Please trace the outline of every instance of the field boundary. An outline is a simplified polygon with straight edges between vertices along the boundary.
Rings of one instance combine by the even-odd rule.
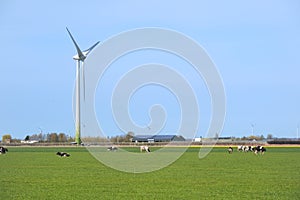
[[[110,145],[92,145],[88,146],[66,145],[48,145],[50,144],[44,145],[36,145],[38,144],[30,145],[17,145],[5,144],[1,144],[1,146],[4,146],[12,148],[24,148],[28,147],[43,148],[45,147],[50,148],[76,148],[98,147],[105,147]],[[233,147],[237,147],[240,145],[236,144],[228,144],[204,145],[195,144],[187,145],[179,145],[181,144],[175,145],[170,145],[168,146],[160,144],[153,145],[153,144],[148,146],[153,147],[157,147],[172,148],[176,147],[177,148],[206,148],[204,147],[210,148],[214,147],[215,148],[228,148],[229,146]],[[257,144],[253,145],[249,144],[250,145],[246,144],[243,145],[250,146],[255,146],[259,145],[267,147],[284,147],[282,148],[289,147],[296,147],[300,148],[300,144]],[[114,146],[121,147],[126,147],[126,148],[130,147],[134,148],[138,148],[141,144],[135,145],[117,144]]]

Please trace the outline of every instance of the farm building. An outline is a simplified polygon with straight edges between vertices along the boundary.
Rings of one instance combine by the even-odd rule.
[[[162,142],[179,141],[185,141],[185,138],[179,135],[137,135],[132,138],[132,142],[150,142],[148,143],[155,142]]]

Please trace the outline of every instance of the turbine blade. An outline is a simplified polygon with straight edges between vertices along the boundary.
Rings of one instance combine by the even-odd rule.
[[[101,42],[99,41],[97,42],[92,46],[88,49],[84,51],[85,55],[88,55],[92,50],[94,48]]]
[[[66,28],[67,30],[69,35],[71,38],[76,48],[78,55],[78,57],[81,59],[79,60],[84,60],[85,58],[84,54],[82,52],[76,42],[72,35],[67,27]]]

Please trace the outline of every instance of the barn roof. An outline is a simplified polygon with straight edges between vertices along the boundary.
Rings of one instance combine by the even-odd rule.
[[[158,140],[171,140],[175,138],[177,136],[175,135],[155,135],[153,139]]]

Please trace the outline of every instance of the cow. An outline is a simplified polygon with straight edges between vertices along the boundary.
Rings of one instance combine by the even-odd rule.
[[[140,152],[147,151],[145,152],[150,152],[150,148],[147,146],[140,146]]]
[[[228,148],[228,153],[231,154],[233,153],[233,148],[231,147]]]
[[[57,152],[56,155],[63,157],[69,157],[71,155],[69,153],[61,152]]]
[[[119,149],[115,146],[110,146],[112,147],[108,147],[107,150],[108,151],[117,151]]]
[[[253,148],[253,149],[254,152],[257,156],[259,152],[262,156],[266,151],[266,148],[265,148],[262,146],[257,146]]]
[[[248,146],[244,146],[243,152],[244,151],[245,152],[252,151],[252,148],[254,147]]]
[[[253,149],[253,147],[251,146],[245,146],[241,145],[237,147],[237,150],[241,152],[246,152],[254,150]]]
[[[239,152],[243,151],[244,147],[241,145],[239,146],[237,146],[237,151],[239,151]]]
[[[7,151],[8,153],[8,149],[4,147],[0,146],[0,154],[6,154]]]

